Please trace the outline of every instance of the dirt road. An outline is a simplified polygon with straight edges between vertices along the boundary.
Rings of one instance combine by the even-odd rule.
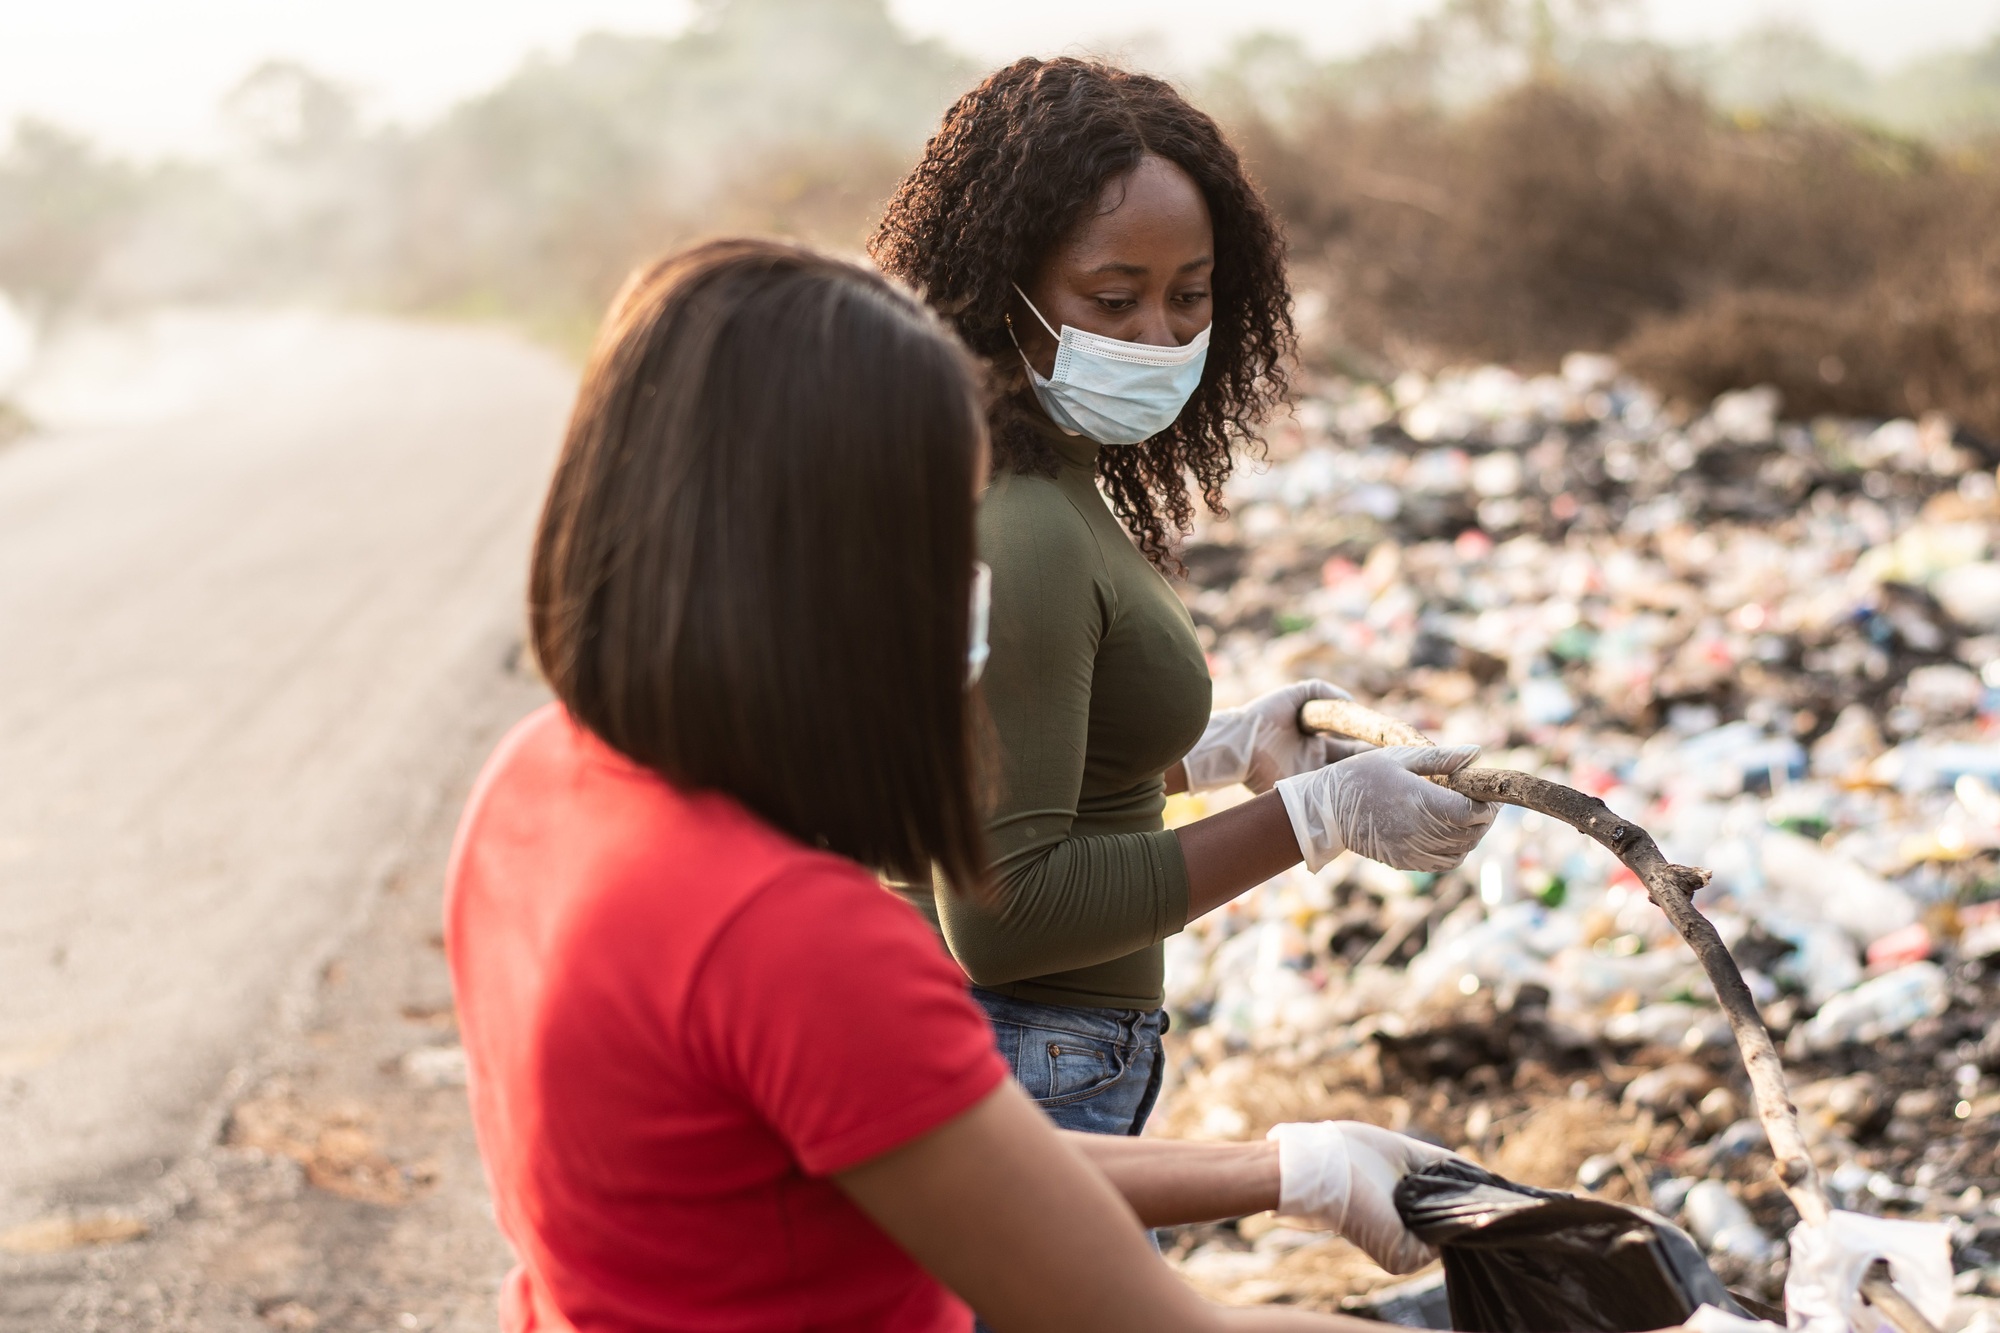
[[[315,1308],[290,1290],[341,1261],[303,1190],[364,1211],[406,1205],[455,1172],[462,1211],[478,1193],[452,1073],[449,999],[433,944],[436,879],[463,784],[498,732],[539,697],[517,666],[526,537],[571,391],[571,373],[553,357],[499,333],[324,317],[187,315],[81,344],[30,388],[29,408],[58,428],[0,450],[0,1252],[0,1327],[236,1327],[225,1306],[265,1327],[436,1327],[410,1311]],[[441,1136],[432,1162],[391,1160],[383,1127],[431,1118]],[[204,1316],[172,1295],[177,1277],[190,1290],[235,1282],[246,1295]],[[290,1216],[282,1243],[244,1248],[224,1234]],[[488,1228],[474,1228],[472,1285],[488,1282],[499,1255]],[[368,1107],[368,1077],[393,1082],[402,1103]],[[148,1238],[118,1246],[80,1244],[144,1231]]]

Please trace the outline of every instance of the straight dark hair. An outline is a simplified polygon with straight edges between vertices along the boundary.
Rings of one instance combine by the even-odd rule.
[[[928,881],[933,866],[960,892],[982,882],[984,859],[973,777],[973,707],[965,684],[977,471],[985,428],[975,363],[924,306],[873,271],[779,242],[735,239],[704,243],[641,269],[616,300],[590,356],[535,540],[530,583],[532,645],[545,676],[575,718],[617,750],[683,788],[723,791],[792,836],[913,882]]]

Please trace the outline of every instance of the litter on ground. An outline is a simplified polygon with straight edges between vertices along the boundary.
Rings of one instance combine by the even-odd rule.
[[[1220,706],[1302,676],[1322,676],[1445,743],[1480,743],[1484,763],[1538,774],[1590,793],[1652,832],[1670,860],[1714,872],[1697,901],[1728,943],[1780,1047],[1820,1175],[1840,1213],[1933,1221],[1947,1228],[1954,1274],[1947,1333],[2000,1314],[2000,1226],[1987,1198],[2000,1184],[2000,1030],[1988,1031],[2000,984],[2000,454],[1944,421],[1787,420],[1773,390],[1726,394],[1699,414],[1673,408],[1599,356],[1571,356],[1558,374],[1527,378],[1493,366],[1383,386],[1334,380],[1315,385],[1261,467],[1231,482],[1228,518],[1203,520],[1184,552],[1186,597],[1209,652]],[[1173,1070],[1156,1133],[1238,1139],[1285,1119],[1349,1115],[1436,1139],[1510,1179],[1654,1209],[1690,1232],[1732,1291],[1774,1305],[1783,1300],[1795,1214],[1778,1185],[1737,1052],[1702,969],[1628,869],[1569,826],[1509,806],[1462,869],[1430,878],[1345,856],[1314,876],[1295,869],[1196,923],[1167,944]],[[1229,1298],[1395,1313],[1424,1302],[1341,1243],[1252,1219],[1180,1232],[1171,1251],[1190,1281]],[[1174,798],[1169,820],[1196,818],[1232,795]]]

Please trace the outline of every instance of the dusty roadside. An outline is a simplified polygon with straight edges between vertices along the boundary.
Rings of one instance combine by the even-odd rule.
[[[456,1062],[456,1030],[439,929],[442,876],[456,818],[478,766],[507,726],[547,696],[521,664],[518,642],[491,643],[487,679],[468,681],[447,729],[458,757],[443,784],[414,796],[403,839],[372,882],[355,888],[373,901],[358,927],[304,983],[292,1020],[238,1074],[210,1116],[209,1143],[126,1197],[79,1200],[72,1234],[48,1233],[48,1253],[0,1253],[0,1329],[10,1333],[166,1333],[260,1333],[264,1330],[492,1330],[498,1281],[511,1261],[491,1219]]]
[[[465,788],[499,733],[541,696],[517,669],[526,559],[533,520],[574,385],[574,371],[546,351],[498,331],[309,312],[189,309],[77,327],[47,347],[22,401],[43,429],[0,450],[0,1042],[0,1330],[493,1327],[490,1287],[504,1260],[487,1218],[448,1049],[453,1040],[444,968],[434,949],[439,878]]]

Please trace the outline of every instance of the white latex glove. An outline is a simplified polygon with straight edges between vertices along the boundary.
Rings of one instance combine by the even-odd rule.
[[[1471,762],[1480,753],[1477,746],[1453,747],[1387,747],[1361,753],[1316,770],[1276,782],[1308,869],[1315,872],[1344,850],[1408,871],[1442,872],[1459,865],[1492,823],[1495,812],[1491,803],[1475,802],[1419,775],[1449,775]]]
[[[1280,1145],[1280,1213],[1334,1231],[1364,1251],[1387,1272],[1398,1274],[1414,1271],[1435,1258],[1437,1252],[1405,1229],[1391,1196],[1396,1185],[1406,1174],[1454,1156],[1446,1150],[1373,1125],[1354,1121],[1325,1121],[1313,1123],[1281,1123],[1266,1135]]]
[[[1356,742],[1301,731],[1298,725],[1299,710],[1308,700],[1352,698],[1347,692],[1323,680],[1300,681],[1267,693],[1241,708],[1214,711],[1205,732],[1183,759],[1190,791],[1209,790],[1241,782],[1260,794],[1269,790],[1279,779],[1316,769],[1368,747]]]

